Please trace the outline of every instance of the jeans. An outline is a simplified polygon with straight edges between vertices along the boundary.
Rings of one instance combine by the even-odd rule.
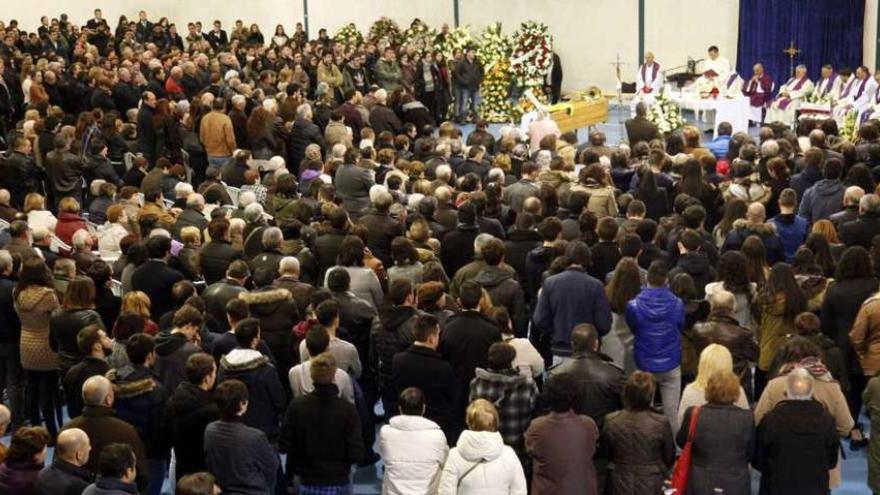
[[[231,157],[228,156],[224,157],[214,156],[216,157],[209,156],[207,157],[208,165],[211,167],[221,168],[224,164],[228,162]]]
[[[22,426],[24,419],[24,394],[23,371],[21,365],[19,349],[18,351],[17,347],[5,346],[0,349],[0,396],[2,396],[4,389],[9,399],[9,403],[11,415],[11,425],[15,428]]]
[[[456,119],[463,120],[467,118],[469,109],[478,115],[480,104],[480,96],[479,89],[473,90],[466,88],[456,88]],[[470,99],[471,105],[468,105]]]
[[[662,406],[664,414],[669,421],[673,431],[677,431],[677,417],[681,394],[681,368],[679,366],[671,370],[660,373],[653,373],[662,402]]]
[[[55,414],[55,400],[57,392],[58,378],[56,371],[46,371],[26,370],[25,374],[26,384],[26,409],[28,417],[33,425],[38,425],[44,422],[46,427],[53,438],[57,435],[58,429]],[[40,417],[42,414],[42,422]]]

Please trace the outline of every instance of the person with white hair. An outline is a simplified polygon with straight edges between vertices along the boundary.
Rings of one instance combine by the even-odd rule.
[[[267,227],[262,232],[261,238],[262,244],[262,251],[256,256],[251,259],[250,264],[251,273],[256,273],[257,268],[264,268],[269,270],[274,278],[279,277],[281,259],[286,258],[282,252],[282,247],[284,239],[281,229],[277,227]]]
[[[368,229],[366,244],[372,254],[381,260],[385,267],[392,266],[391,246],[394,238],[405,235],[403,223],[393,216],[391,212],[392,205],[398,204],[390,192],[382,186],[373,186],[370,191],[371,208],[358,220],[360,224]]]
[[[208,225],[208,221],[205,217],[203,213],[205,206],[205,200],[203,195],[191,192],[186,198],[185,207],[176,220],[173,231],[175,239],[180,240],[181,232],[183,228],[191,226],[197,228],[201,234],[201,238],[204,239],[204,232]]]
[[[784,377],[786,399],[778,404],[762,418],[758,426],[754,467],[761,472],[761,493],[795,493],[809,495],[823,495],[829,492],[829,471],[838,464],[839,440],[835,427],[834,419],[819,401],[813,400],[815,380],[809,371],[797,366]]]
[[[846,188],[844,192],[843,201],[843,209],[827,217],[833,224],[837,232],[840,232],[843,225],[858,218],[859,203],[865,192],[861,187],[853,185]]]
[[[294,256],[285,256],[280,261],[278,265],[278,271],[279,275],[274,284],[276,287],[288,289],[297,305],[300,315],[304,316],[307,314],[306,310],[309,304],[311,295],[316,289],[314,285],[306,283],[300,280],[301,266],[299,259]]]
[[[402,124],[395,112],[387,106],[388,92],[384,89],[380,89],[375,92],[376,103],[370,111],[369,122],[376,135],[378,135],[385,131],[392,132],[395,136],[401,131]]]
[[[765,123],[781,122],[789,126],[794,122],[796,111],[800,106],[803,99],[813,91],[814,85],[807,73],[807,69],[805,65],[801,64],[796,67],[794,76],[788,79],[786,83],[779,88],[778,96],[772,103],[766,114]]]
[[[302,103],[296,108],[295,119],[290,130],[290,136],[288,142],[288,156],[289,162],[292,166],[297,168],[297,175],[302,172],[302,168],[301,163],[306,155],[306,148],[311,144],[319,145],[322,150],[325,144],[323,134],[320,129],[313,121],[313,112],[310,103]]]

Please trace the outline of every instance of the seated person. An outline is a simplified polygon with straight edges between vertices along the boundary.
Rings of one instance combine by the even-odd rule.
[[[795,121],[795,114],[800,105],[802,100],[813,91],[814,87],[807,74],[807,69],[805,65],[801,64],[796,67],[794,77],[790,78],[785,84],[781,86],[777,97],[772,103],[766,117],[766,122],[780,122],[790,125]]]

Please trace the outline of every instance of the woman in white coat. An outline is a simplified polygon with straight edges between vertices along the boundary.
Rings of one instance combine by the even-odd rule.
[[[456,445],[450,452],[441,476],[439,491],[439,495],[525,495],[527,491],[525,476],[519,460],[511,447],[504,445],[501,435],[497,431],[499,419],[497,411],[493,404],[483,399],[476,399],[467,407],[466,418],[468,429],[461,434]]]
[[[449,451],[445,435],[437,423],[423,417],[425,410],[425,396],[419,389],[411,387],[402,391],[398,399],[398,405],[400,414],[391,418],[388,425],[382,427],[379,434],[379,452],[385,466],[382,490],[382,495],[436,495],[443,465]]]

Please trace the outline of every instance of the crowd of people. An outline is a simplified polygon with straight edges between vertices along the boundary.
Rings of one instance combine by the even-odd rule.
[[[705,144],[696,126],[661,136],[640,102],[628,126],[629,143],[612,146],[595,130],[582,142],[541,119],[526,133],[507,125],[496,138],[481,121],[465,140],[459,122],[473,115],[482,70],[471,49],[457,54],[454,68],[412,46],[347,45],[278,28],[270,39],[239,22],[229,36],[217,21],[208,33],[192,22],[183,38],[167,20],[121,20],[114,32],[98,12],[80,27],[63,15],[26,34],[14,21],[0,27],[0,110],[8,148],[0,163],[0,383],[7,406],[0,406],[0,430],[12,434],[8,449],[0,449],[0,494],[159,494],[168,481],[176,494],[351,494],[353,467],[383,463],[383,494],[656,494],[670,477],[679,447],[692,446],[687,495],[750,493],[753,472],[761,472],[761,493],[825,494],[840,482],[841,438],[855,451],[870,443],[857,422],[863,409],[880,421],[880,242],[880,123],[868,119],[855,142],[842,140],[833,119],[794,130],[775,122],[759,129],[757,139],[720,124],[719,137]],[[880,436],[871,440],[867,486],[880,493]]]

